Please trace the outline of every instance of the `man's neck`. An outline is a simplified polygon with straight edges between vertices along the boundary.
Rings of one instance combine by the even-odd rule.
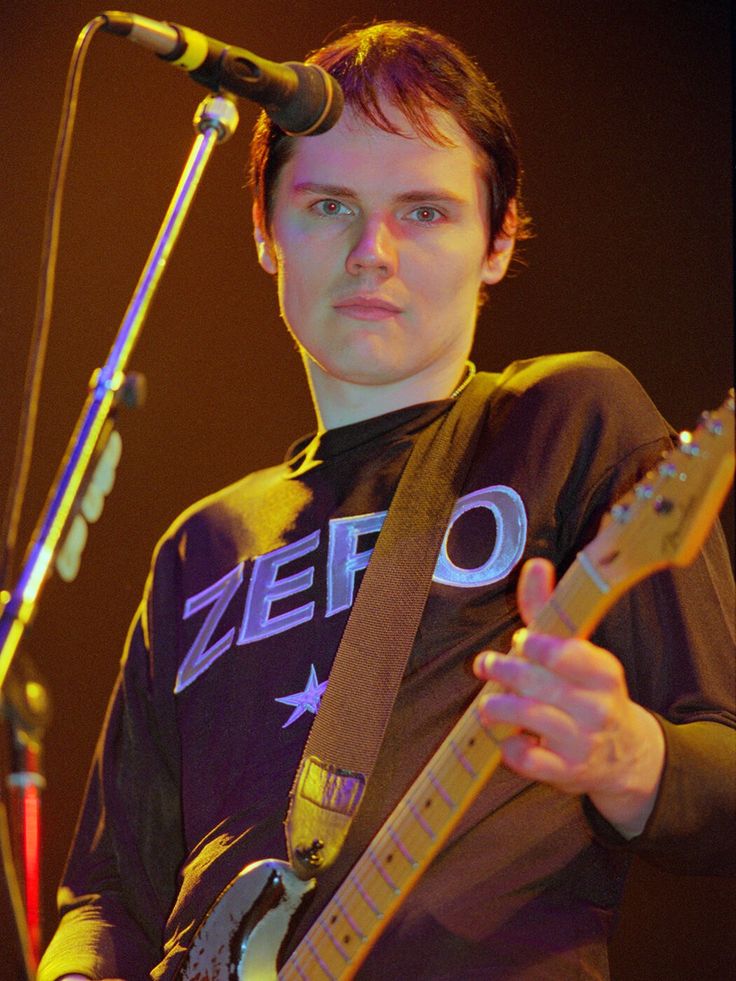
[[[305,356],[304,361],[318,423],[319,432],[358,422],[409,406],[442,399],[449,398],[462,382],[467,371],[465,360],[422,373],[392,384],[382,385],[357,385],[328,375]]]

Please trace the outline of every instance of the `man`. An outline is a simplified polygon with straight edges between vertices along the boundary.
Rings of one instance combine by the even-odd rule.
[[[334,42],[313,58],[339,79],[347,98],[345,115],[328,134],[296,141],[261,119],[252,149],[255,235],[260,264],[277,279],[281,312],[303,359],[317,414],[317,434],[294,445],[285,464],[252,475],[188,510],[159,544],[144,602],[134,623],[60,895],[63,918],[39,977],[172,978],[211,903],[247,863],[285,855],[282,824],[295,771],[377,531],[418,434],[445,413],[462,412],[479,297],[503,277],[525,225],[515,140],[498,94],[478,69],[446,39],[410,25],[378,24]],[[480,709],[484,724],[510,723],[504,763],[370,953],[360,977],[491,978],[606,977],[606,944],[631,852],[702,872],[719,869],[734,798],[728,774],[734,719],[723,702],[730,691],[728,565],[716,540],[690,571],[653,578],[633,590],[605,620],[593,643],[528,634],[503,658],[519,625],[530,620],[611,504],[670,446],[670,431],[630,374],[603,355],[586,354],[517,363],[495,377],[481,435],[439,559],[422,622],[368,792],[337,863],[324,874],[306,918],[314,918],[481,684],[488,677],[504,686]],[[545,557],[526,566],[514,601],[520,564],[532,555]]]

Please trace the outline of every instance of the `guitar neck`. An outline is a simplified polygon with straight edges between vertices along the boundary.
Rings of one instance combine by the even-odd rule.
[[[479,706],[483,696],[495,690],[493,683],[487,683],[469,706],[318,917],[278,975],[282,979],[351,978],[404,898],[437,854],[499,764],[501,756],[499,742],[508,732],[501,725],[489,731],[480,723]],[[603,593],[577,559],[557,586],[555,593],[536,619],[534,628],[561,637],[587,635],[613,601],[610,593]]]

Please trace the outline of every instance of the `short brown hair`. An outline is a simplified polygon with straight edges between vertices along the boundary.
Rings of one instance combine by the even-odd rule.
[[[447,110],[478,149],[485,164],[485,176],[489,193],[489,223],[491,244],[503,230],[510,203],[515,200],[517,212],[516,238],[528,237],[528,220],[521,201],[521,170],[516,137],[499,91],[475,62],[451,40],[429,29],[408,22],[386,21],[355,29],[312,53],[306,63],[320,65],[341,83],[346,106],[385,132],[399,132],[380,109],[381,97],[397,107],[418,132],[438,143],[446,143],[432,120],[432,111],[438,107]],[[291,154],[297,138],[286,135],[263,112],[256,123],[251,147],[250,184],[267,229],[270,225],[277,177]]]

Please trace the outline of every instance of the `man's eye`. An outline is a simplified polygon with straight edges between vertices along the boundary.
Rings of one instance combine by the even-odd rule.
[[[442,219],[443,215],[437,208],[430,206],[420,206],[410,211],[410,217],[419,222],[424,223],[434,223]]]
[[[352,211],[340,201],[333,199],[322,199],[311,206],[320,216],[329,217],[347,215],[351,215]]]

